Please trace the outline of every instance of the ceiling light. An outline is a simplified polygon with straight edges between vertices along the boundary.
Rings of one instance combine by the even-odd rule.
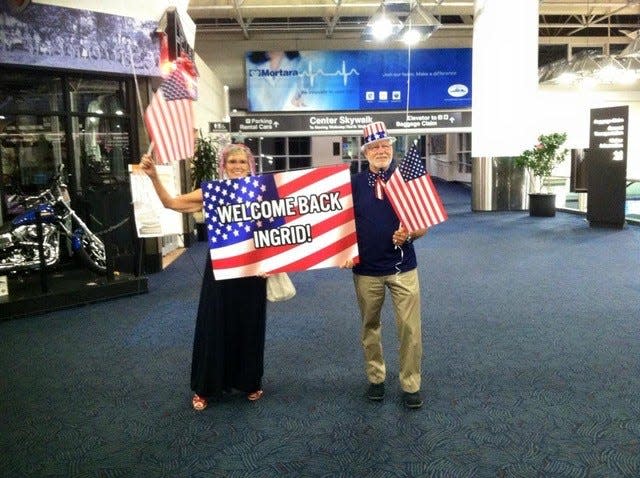
[[[572,56],[572,57],[568,64],[569,71],[583,77],[586,76],[590,76],[599,69],[597,58],[601,53],[597,50],[583,50]]]
[[[403,25],[397,16],[392,13],[386,11],[385,5],[383,1],[372,17],[369,19],[361,37],[365,41],[369,41],[373,40],[382,41],[397,33],[402,29]]]
[[[546,70],[539,74],[539,81],[542,82],[554,83],[562,85],[568,85],[574,83],[583,78],[591,76],[599,67],[595,59],[598,54],[597,50],[583,50],[573,56],[570,61],[560,60],[546,67]]]
[[[598,83],[597,79],[594,78],[589,76],[586,76],[581,78],[578,82],[578,87],[583,90],[590,90],[596,87]]]
[[[555,83],[562,85],[569,85],[575,82],[579,77],[579,76],[574,73],[567,71],[563,71],[565,72],[562,72],[554,79]]]
[[[409,15],[405,20],[404,26],[400,32],[399,35],[402,41],[409,45],[412,45],[428,38],[443,25],[432,15],[424,10],[417,2],[415,6],[411,11]]]
[[[565,59],[561,59],[541,66],[538,70],[538,75],[539,83],[543,83],[552,82],[556,81],[559,75],[566,70],[568,61]]]
[[[618,55],[621,57],[627,57],[640,58],[640,34]]]
[[[406,45],[412,46],[420,42],[423,38],[423,34],[418,30],[413,28],[408,30],[401,34],[401,39]]]
[[[618,82],[624,84],[631,84],[640,79],[640,57],[628,57],[624,58],[619,58],[619,63],[624,67],[624,72]]]
[[[612,56],[608,55],[604,55],[596,58],[596,62],[598,65],[598,69],[593,73],[595,78],[604,83],[617,83],[623,76],[625,69],[621,63]]]

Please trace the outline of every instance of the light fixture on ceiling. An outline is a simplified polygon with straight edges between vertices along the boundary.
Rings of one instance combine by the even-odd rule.
[[[640,57],[619,57],[619,62],[622,64],[626,71],[625,78],[627,82],[631,82],[640,79]]]
[[[361,38],[365,41],[383,41],[392,36],[397,34],[403,27],[403,24],[397,16],[391,12],[387,11],[384,0],[382,2],[374,14],[369,20],[362,34]]]
[[[567,61],[563,59],[548,66],[546,72],[539,76],[540,82],[554,83],[561,85],[569,85],[578,82],[580,82],[586,78],[590,78],[599,67],[596,61],[596,56],[600,53],[596,50],[584,50],[572,56],[571,60]]]
[[[625,58],[640,58],[640,34],[636,33],[636,37],[619,55],[620,57]]]
[[[560,73],[566,69],[567,61],[566,59],[561,59],[541,66],[538,70],[538,81],[542,84],[546,83],[555,82],[556,78],[560,75]]]
[[[568,64],[568,71],[575,74],[578,77],[587,77],[592,76],[595,72],[599,70],[600,66],[598,63],[598,59],[601,55],[600,51],[593,49],[587,49],[579,52],[571,58]]]
[[[404,22],[404,26],[398,35],[401,40],[408,45],[413,45],[428,38],[443,25],[431,14],[427,12],[421,7],[420,2],[416,2],[416,4]]]
[[[627,85],[635,83],[640,77],[640,57],[629,56],[625,57],[600,54],[597,50],[584,50],[574,55],[570,61],[560,60],[539,68],[539,84],[553,84],[567,86],[592,87],[598,85]]]
[[[634,82],[636,78],[632,78],[629,71],[625,67],[617,58],[611,55],[600,55],[595,58],[598,68],[594,71],[593,75],[600,83],[607,84],[629,84]]]

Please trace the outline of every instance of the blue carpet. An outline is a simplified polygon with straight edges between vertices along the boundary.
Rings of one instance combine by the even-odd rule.
[[[423,291],[424,407],[416,412],[402,408],[397,379],[397,341],[389,301],[385,304],[384,343],[388,364],[387,395],[382,403],[370,403],[363,397],[366,385],[359,339],[359,321],[350,271],[333,269],[291,274],[299,294],[289,302],[269,304],[264,384],[265,398],[252,404],[241,395],[229,396],[199,414],[190,409],[189,373],[191,346],[205,244],[193,246],[163,272],[149,276],[149,294],[0,323],[0,477],[600,477],[640,477],[640,228],[631,225],[621,230],[591,229],[581,216],[559,212],[555,218],[531,218],[524,212],[471,213],[469,191],[457,184],[438,184],[451,218],[416,243]]]

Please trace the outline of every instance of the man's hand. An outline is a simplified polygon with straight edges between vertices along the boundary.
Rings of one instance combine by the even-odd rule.
[[[404,244],[408,239],[410,237],[410,233],[403,227],[405,226],[400,225],[400,227],[393,233],[392,240],[394,245],[400,246]]]

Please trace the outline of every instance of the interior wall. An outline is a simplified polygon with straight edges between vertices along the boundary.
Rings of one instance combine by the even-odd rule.
[[[194,103],[195,121],[194,127],[199,130],[204,134],[208,133],[209,129],[209,122],[213,122],[222,121],[225,114],[224,87],[222,83],[213,72],[205,63],[200,56],[196,52],[196,67],[199,73],[198,84],[198,100]]]
[[[640,179],[640,136],[638,132],[640,128],[640,91],[620,91],[572,90],[549,87],[541,87],[538,94],[538,110],[536,114],[539,134],[546,134],[554,132],[567,132],[567,138],[566,147],[571,148],[585,148],[589,146],[590,109],[597,108],[629,105],[627,163],[627,179]],[[570,161],[565,161],[562,165],[558,166],[554,172],[559,175],[570,176]],[[531,146],[536,144],[536,138],[531,138]]]

